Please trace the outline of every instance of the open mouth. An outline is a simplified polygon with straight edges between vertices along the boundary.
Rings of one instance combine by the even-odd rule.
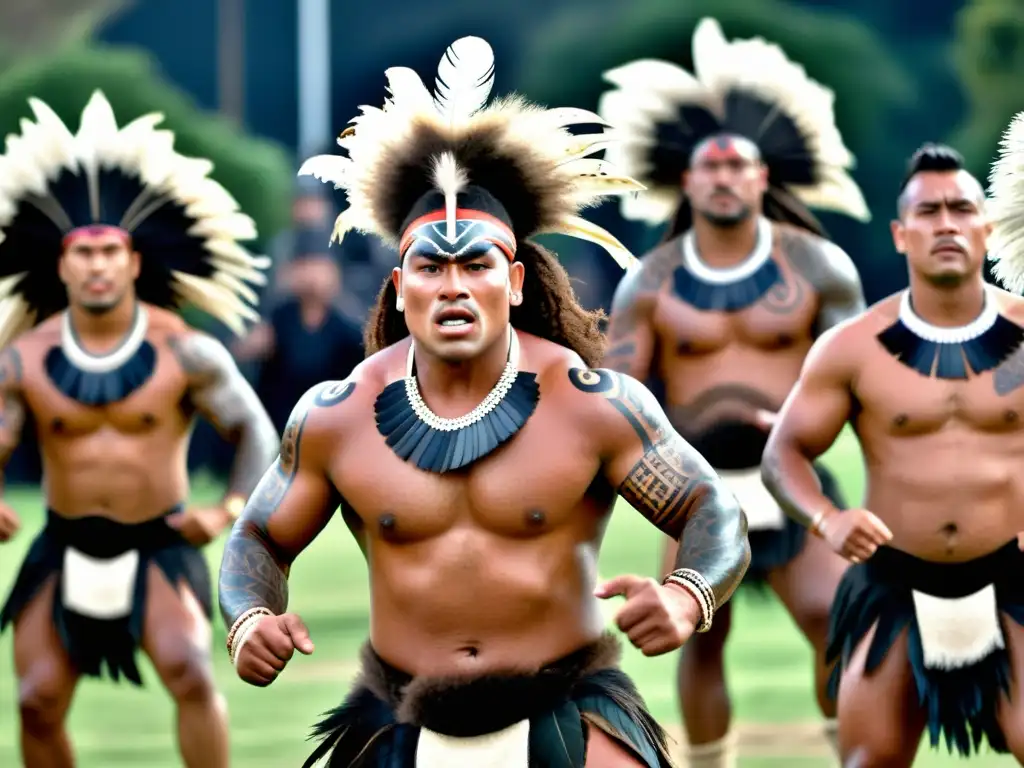
[[[460,308],[453,308],[440,311],[435,318],[435,323],[442,328],[449,329],[464,329],[472,325],[475,321],[475,316],[468,310]]]

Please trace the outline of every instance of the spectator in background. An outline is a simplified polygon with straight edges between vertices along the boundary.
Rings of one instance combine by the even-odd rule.
[[[233,351],[239,362],[263,362],[257,380],[257,391],[279,433],[283,430],[290,412],[303,393],[321,381],[344,379],[364,357],[361,328],[337,308],[342,286],[342,273],[337,261],[330,254],[303,253],[280,268],[278,280],[279,300],[264,320],[247,336],[237,343]],[[321,231],[319,237],[305,236],[299,240],[328,242],[329,232]]]

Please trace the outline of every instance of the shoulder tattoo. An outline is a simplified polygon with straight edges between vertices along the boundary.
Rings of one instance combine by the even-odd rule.
[[[993,383],[996,394],[1000,396],[1008,396],[1024,386],[1024,344],[1022,344],[1001,364],[993,371]]]
[[[696,491],[709,477],[695,450],[672,430],[663,412],[653,396],[642,384],[615,372],[602,369],[570,369],[569,374],[570,382],[580,391],[601,396],[608,400],[629,424],[642,445],[643,453],[618,490],[625,499],[660,529],[677,537],[686,521]]]

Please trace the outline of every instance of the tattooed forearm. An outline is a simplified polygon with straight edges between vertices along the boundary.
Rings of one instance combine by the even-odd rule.
[[[248,497],[256,486],[264,472],[273,460],[278,447],[277,433],[258,397],[238,370],[228,350],[213,338],[197,332],[171,338],[170,345],[190,380],[190,400],[197,410],[224,436],[236,444],[236,453],[228,485],[228,493]]]
[[[848,254],[834,244],[801,231],[787,230],[782,238],[782,249],[793,268],[818,292],[820,303],[815,325],[815,334],[820,335],[830,328],[862,313],[866,307],[861,281],[856,267]]]
[[[225,547],[220,573],[219,589],[220,607],[226,624],[230,627],[239,615],[254,607],[266,607],[278,615],[287,609],[289,561],[272,541],[267,529],[270,518],[284,500],[298,470],[299,441],[308,415],[307,409],[293,415],[286,427],[281,441],[280,456],[266,472],[251,496]]]
[[[282,435],[279,457],[265,473],[247,503],[226,544],[219,575],[219,596],[222,615],[229,628],[243,612],[256,607],[265,607],[277,614],[286,612],[288,603],[288,576],[291,562],[326,524],[338,503],[338,493],[326,475],[329,458],[323,446],[326,442],[334,443],[340,436],[330,433],[330,442],[323,438],[322,427],[310,426],[308,419],[316,409],[328,408],[344,402],[356,388],[355,382],[325,382],[307,393],[294,408]],[[321,437],[311,444],[303,444],[303,436],[310,433],[308,426],[315,433],[320,430]]]
[[[761,476],[764,486],[789,517],[808,528],[812,526],[814,519],[822,510],[832,508],[832,504],[823,493],[821,483],[811,460],[774,440],[770,440],[764,453],[761,466]]]
[[[727,601],[746,572],[750,557],[746,520],[735,499],[701,455],[672,429],[665,414],[649,391],[635,380],[610,371],[573,369],[569,378],[579,390],[604,396],[630,425],[634,438],[626,450],[634,456],[638,447],[642,453],[619,486],[619,493],[634,508],[665,533],[681,541],[677,567],[691,568],[701,573],[711,585],[719,605]]]

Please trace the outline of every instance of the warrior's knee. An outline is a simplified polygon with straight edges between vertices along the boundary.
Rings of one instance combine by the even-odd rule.
[[[66,715],[69,699],[68,693],[57,679],[43,675],[28,676],[21,681],[19,688],[19,710],[23,729],[34,734],[45,734],[60,728]]]
[[[205,654],[193,649],[184,649],[170,658],[162,660],[159,669],[160,675],[168,691],[176,701],[197,701],[209,699],[215,695],[215,688],[211,669]]]

